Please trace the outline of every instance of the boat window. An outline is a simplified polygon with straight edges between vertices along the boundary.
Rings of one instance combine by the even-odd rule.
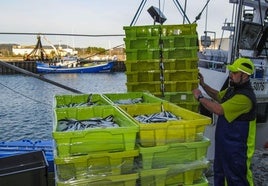
[[[252,50],[257,47],[256,46],[259,39],[260,36],[261,38],[262,29],[262,25],[251,22],[247,22],[243,21],[242,24],[241,34],[239,40],[239,48],[241,49]]]
[[[257,123],[265,123],[267,121],[268,111],[268,104],[267,102],[265,103],[258,103],[257,106]]]
[[[257,56],[259,55],[263,56],[267,56],[268,52],[267,49],[268,51],[268,27],[267,23],[266,23],[263,30],[263,33],[258,43],[257,48],[256,47],[258,54],[257,52]]]

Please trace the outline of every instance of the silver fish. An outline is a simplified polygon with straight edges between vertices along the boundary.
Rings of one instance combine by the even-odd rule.
[[[142,115],[134,116],[134,120],[135,119],[141,123],[155,123],[166,122],[172,120],[181,120],[181,117],[178,117],[172,113],[168,111],[161,111],[163,112],[155,113],[154,113],[150,115]]]
[[[108,116],[104,118],[99,117],[91,118],[90,118],[86,120],[66,119],[63,119],[58,121],[58,125],[57,130],[60,131],[70,131],[83,130],[93,128],[104,128],[121,127],[113,121],[114,119],[115,118],[111,115]]]
[[[114,101],[115,104],[131,104],[142,103],[143,101],[143,99],[142,98],[138,98],[130,99],[132,98],[128,99],[122,99]]]

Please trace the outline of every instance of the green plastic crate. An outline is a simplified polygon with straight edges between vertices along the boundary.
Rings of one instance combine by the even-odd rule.
[[[191,185],[200,184],[200,182],[206,183],[205,179],[204,178],[204,172],[208,167],[208,163],[205,161],[196,161],[191,163],[185,164],[179,164],[171,165],[166,168],[151,169],[145,170],[143,169],[139,171],[140,175],[140,185],[143,186],[151,185],[152,186],[156,186],[177,185]]]
[[[185,80],[183,81],[166,81],[164,82],[165,92],[183,92],[192,91],[193,89],[198,88],[199,80]],[[161,90],[157,91],[160,92],[161,92]]]
[[[110,105],[105,106],[85,107],[76,108],[56,109],[54,111],[55,118],[52,135],[56,143],[57,155],[61,157],[67,156],[88,154],[94,152],[112,152],[128,150],[133,150],[135,145],[136,135],[138,131],[138,127],[136,123],[131,119],[124,114],[115,107]],[[80,120],[84,120],[99,117],[104,118],[111,115],[114,117],[114,122],[121,126],[117,128],[92,128],[84,130],[76,131],[68,131],[64,132],[58,131],[58,120],[69,118]]]
[[[162,88],[161,90],[162,85],[164,85],[164,92],[184,92],[191,91],[196,88],[198,87],[199,80],[185,80],[183,81],[164,81],[163,84],[159,81],[141,82],[127,82],[126,84],[128,93],[129,92],[149,92],[153,94],[157,93],[162,92]]]
[[[126,50],[126,59],[129,60],[146,60],[159,59],[160,57],[160,49],[130,49]]]
[[[101,94],[68,94],[64,95],[55,95],[54,98],[54,108],[68,107],[77,106],[92,106],[89,104],[88,105],[85,103],[88,103],[90,99],[90,101],[92,104],[93,105],[106,105],[110,104],[103,98]]]
[[[192,59],[193,58],[197,58],[198,47],[183,47],[181,48],[164,48],[163,51],[163,59],[175,59],[184,58],[188,58]]]
[[[153,94],[155,92],[160,92],[161,90],[161,82],[159,81],[153,81],[149,82],[132,82],[126,83],[128,93],[129,92],[149,92]]]
[[[177,59],[164,59],[163,61],[164,65],[164,69],[167,70],[182,70],[193,69],[197,69],[198,59],[196,58],[179,58]]]
[[[156,70],[160,70],[160,59],[157,59],[153,60],[137,60],[131,61],[127,60],[125,63],[126,67],[126,71],[129,72],[149,71]],[[198,58],[186,59],[179,58],[181,59],[163,59],[163,65],[165,70],[180,70],[197,69],[197,64]]]
[[[191,111],[183,108],[171,103],[167,102],[160,103],[149,103],[145,104],[125,105],[119,105],[120,109],[121,109],[133,119],[138,124],[140,129],[139,132],[138,143],[145,147],[149,147],[170,144],[168,143],[183,142],[190,142],[199,140],[200,134],[204,134],[205,127],[211,123],[211,118]],[[134,119],[135,116],[139,115],[159,113],[164,110],[172,113],[178,117],[183,118],[180,120],[168,121],[166,122],[145,124],[141,123]]]
[[[185,69],[187,70],[182,69],[180,70],[164,70],[164,77],[165,81],[175,81],[192,80],[197,80],[198,78],[198,69]]]
[[[109,175],[105,176],[101,175],[83,179],[73,179],[66,181],[61,181],[57,180],[56,182],[56,186],[75,186],[73,185],[80,186],[123,186],[136,186],[136,183],[139,177],[138,173],[132,173],[134,174],[116,175]]]
[[[206,138],[204,138],[200,141],[191,142],[177,143],[171,143],[166,145],[151,147],[146,147],[138,146],[139,148],[140,154],[140,158],[139,160],[143,169],[148,169],[163,168],[176,164],[182,164],[184,163],[189,164],[193,163],[198,160],[199,160],[203,161],[205,158],[207,154],[207,150],[210,144],[210,140]]]
[[[156,60],[136,60],[132,61],[128,60],[125,61],[126,68],[126,72],[135,72],[144,71],[159,70],[160,68],[159,59],[154,59]]]
[[[179,106],[188,110],[190,110],[194,112],[198,112],[199,110],[199,104],[200,104],[194,97],[192,92],[164,92],[164,97],[161,92],[158,93],[154,93],[155,96],[161,99],[175,104]]]
[[[193,80],[197,80],[198,78],[198,69],[190,69],[186,70],[164,70],[163,73],[163,79],[166,81],[176,81]],[[157,81],[161,81],[161,71],[159,70],[150,70],[152,71],[147,71],[129,72],[125,72],[125,73],[127,77],[127,82],[144,82]]]
[[[118,104],[117,101],[121,100],[125,100],[141,98],[142,99],[142,103],[158,103],[163,101],[159,98],[147,92],[128,92],[126,93],[109,93],[103,94],[104,98],[105,98],[110,102],[113,104]]]
[[[130,49],[159,49],[160,45],[159,47],[159,42],[160,38],[158,37],[142,37],[138,38],[134,38],[128,39],[129,38],[124,38],[125,45],[127,50]]]
[[[197,31],[196,30],[197,24],[179,24],[177,25],[153,25],[133,26],[124,26],[123,28],[125,31],[126,38],[146,37],[159,36],[170,36],[189,35],[197,35]]]
[[[165,100],[169,102],[177,104],[177,103],[186,102],[194,102],[195,100],[195,99],[192,92],[190,91],[186,92],[166,92],[164,93],[164,97],[163,97],[161,92],[153,94],[155,95],[155,96],[160,98],[161,99]]]
[[[197,35],[197,30],[196,32],[197,24],[179,24],[177,25],[163,25],[161,26],[161,30],[162,36],[171,36],[188,35]]]
[[[56,170],[57,176],[60,181],[64,181],[69,180],[73,178],[79,179],[86,178],[91,176],[100,175],[113,175],[128,174],[132,173],[136,168],[134,164],[134,158],[139,155],[139,150],[131,150],[129,151],[118,152],[110,153],[106,152],[102,153],[91,153],[87,155],[80,156],[64,157],[66,158],[55,157],[54,160],[56,166]]]
[[[172,36],[162,37],[163,45],[164,48],[175,48],[190,47],[194,47],[198,46],[198,39],[197,35],[184,35],[182,36]]]
[[[147,37],[160,36],[161,32],[161,26],[159,25],[146,25],[142,26],[124,26],[123,28],[125,31],[126,38],[132,38],[143,37]]]
[[[160,81],[160,70],[154,70],[150,71],[146,71],[130,72],[125,72],[127,78],[127,82],[147,82],[156,81]]]
[[[194,112],[199,112],[199,106],[200,106],[199,102],[195,101],[191,102],[182,102],[175,104],[186,109],[190,110]]]

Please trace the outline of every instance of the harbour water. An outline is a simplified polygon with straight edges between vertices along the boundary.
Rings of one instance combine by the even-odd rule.
[[[12,141],[25,139],[38,140],[47,140],[52,139],[53,113],[53,101],[54,95],[67,94],[74,94],[74,93],[51,84],[29,76],[21,75],[0,75],[0,141]],[[126,84],[126,75],[122,72],[116,73],[76,74],[48,74],[43,76],[48,79],[49,79],[85,93],[118,93],[127,91]]]

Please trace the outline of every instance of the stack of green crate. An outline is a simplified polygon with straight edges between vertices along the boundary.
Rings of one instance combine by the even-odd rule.
[[[136,186],[136,182],[139,176],[136,170],[135,159],[140,153],[136,148],[136,137],[139,129],[137,124],[130,118],[128,117],[101,95],[97,94],[90,95],[86,94],[79,94],[77,95],[56,95],[54,101],[54,113],[53,138],[55,142],[55,152],[54,156],[56,185],[60,186],[73,185],[127,185]],[[62,129],[58,121],[62,120],[79,125],[79,121],[84,121],[90,119],[100,120],[98,118],[104,118],[112,116],[115,123],[119,125],[118,127],[108,127],[68,130],[68,131]],[[89,101],[89,96],[91,101],[89,105],[84,106],[84,103]],[[91,103],[96,103],[95,105]]]
[[[185,24],[181,25],[157,25],[135,26],[128,26],[124,27],[126,38],[124,38],[126,49],[126,62],[127,92],[148,91],[165,100],[170,101],[168,96],[164,96],[171,94],[185,92],[187,93],[198,87],[198,78],[197,80],[198,72],[197,63],[198,59],[197,56],[198,46],[197,41],[198,39],[196,29],[197,24]],[[198,108],[198,103],[195,101],[181,100],[181,101],[173,103],[196,112]]]
[[[137,159],[140,168],[139,171],[139,180],[138,184],[142,186],[149,185],[156,186],[175,185],[208,186],[208,183],[206,179],[203,175],[204,171],[208,168],[208,163],[205,158],[206,157],[207,149],[210,144],[209,139],[203,137],[204,130],[207,125],[211,123],[211,118],[202,115],[183,108],[164,100],[163,102],[156,102],[140,104],[125,105],[123,104],[117,106],[122,110],[139,125],[139,131],[136,145],[138,146],[140,155]],[[136,116],[143,115],[150,115],[164,111],[169,111],[181,120],[172,120],[164,122],[146,123],[141,123],[135,119]]]

